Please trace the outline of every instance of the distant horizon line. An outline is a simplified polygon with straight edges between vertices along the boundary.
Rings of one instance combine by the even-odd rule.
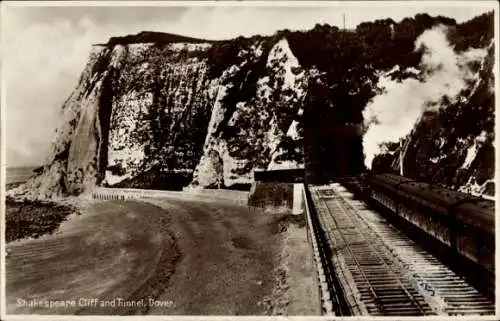
[[[5,167],[8,168],[34,168],[44,166],[40,164],[28,165],[14,166],[6,164]]]

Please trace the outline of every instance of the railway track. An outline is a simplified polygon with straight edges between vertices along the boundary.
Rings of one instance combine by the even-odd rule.
[[[335,293],[328,294],[326,298],[336,298],[328,305],[336,308],[334,314],[345,315],[401,316],[430,315],[492,315],[496,312],[494,302],[472,286],[465,280],[435,258],[391,225],[379,214],[366,208],[363,202],[354,199],[352,194],[338,184],[322,186],[309,186],[310,197],[314,206],[317,223],[322,234],[319,244],[328,249],[320,249],[323,257],[329,260],[321,265],[331,265],[330,272],[334,274],[335,284],[324,287]]]

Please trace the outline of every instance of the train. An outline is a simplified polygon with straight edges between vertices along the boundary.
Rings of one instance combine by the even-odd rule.
[[[447,249],[448,256],[460,257],[464,261],[470,262],[477,273],[489,275],[489,279],[493,280],[492,287],[494,292],[495,258],[495,201],[455,191],[431,184],[417,181],[391,173],[368,173],[359,180],[349,180],[344,182],[347,188],[361,192],[364,199],[368,199],[378,207],[383,209],[407,224],[414,226],[416,230],[422,231],[429,237]]]

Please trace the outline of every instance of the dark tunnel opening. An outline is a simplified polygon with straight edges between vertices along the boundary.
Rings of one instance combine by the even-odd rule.
[[[302,122],[304,131],[305,172],[307,183],[312,184],[325,184],[332,181],[337,177],[358,175],[366,171],[364,160],[361,125],[362,117],[361,110],[344,104],[334,103],[333,91],[325,85],[319,82],[311,84],[306,98],[304,102],[304,110]]]

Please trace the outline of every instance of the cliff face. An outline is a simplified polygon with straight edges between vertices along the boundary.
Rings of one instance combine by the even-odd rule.
[[[80,193],[83,187],[94,185],[99,174],[99,163],[105,144],[102,139],[102,130],[100,118],[101,110],[101,104],[106,98],[106,85],[112,71],[107,69],[108,65],[99,64],[102,60],[107,59],[107,52],[95,49],[91,52],[88,64],[82,73],[76,88],[64,104],[62,109],[59,127],[56,131],[57,137],[53,143],[51,151],[46,159],[45,165],[37,170],[38,174],[30,178],[25,184],[14,190],[12,194],[20,194],[28,198],[45,197],[49,198],[70,193]]]
[[[122,43],[114,37],[114,45],[95,45],[88,63],[75,90],[64,104],[57,138],[41,172],[15,191],[27,197],[49,197],[67,194],[79,194],[97,185],[120,187],[179,189],[187,185],[204,187],[217,186],[224,187],[252,182],[254,168],[264,169],[270,166],[297,166],[301,164],[300,142],[292,118],[304,93],[305,75],[285,40],[268,39],[249,41],[238,48],[236,62],[218,71],[210,58],[213,44],[207,42],[143,43]],[[288,160],[286,150],[280,142],[296,140],[293,158]]]
[[[217,88],[212,112],[200,162],[196,168],[192,186],[214,186],[222,183],[227,186],[235,184],[247,184],[252,181],[253,169],[298,167],[303,163],[300,148],[300,139],[296,129],[297,123],[292,120],[304,95],[307,76],[292,53],[286,40],[283,39],[274,44],[266,56],[260,43],[241,53],[246,56],[242,64],[233,66],[224,72]],[[285,142],[296,142],[295,150],[299,155],[294,157],[286,151]],[[256,75],[258,67],[263,69],[262,76]],[[248,86],[254,86],[253,93],[247,93]]]
[[[135,187],[150,186],[160,188],[174,187],[188,180],[200,158],[217,86],[217,80],[211,81],[207,76],[208,66],[203,54],[210,45],[205,43],[191,44],[174,43],[159,48],[149,44],[116,45],[122,53],[118,56],[119,62],[115,88],[110,118],[107,157],[103,160],[101,168],[106,168],[102,184],[112,186]],[[162,186],[162,181],[176,181],[170,186]],[[168,180],[163,179],[166,174],[170,175]]]
[[[369,160],[374,158],[373,169],[393,170],[392,163],[399,153],[398,140],[405,136],[405,169],[409,177],[426,173],[425,178],[459,188],[473,176],[481,182],[493,178],[493,69],[492,25],[492,14],[479,17],[466,24],[458,25],[451,19],[421,15],[396,23],[390,19],[361,24],[356,30],[342,31],[335,27],[318,25],[308,32],[279,31],[274,36],[245,38],[213,42],[167,34],[146,32],[139,35],[113,38],[106,44],[94,45],[88,62],[74,91],[64,104],[56,139],[45,163],[28,182],[10,193],[32,198],[79,194],[97,185],[119,187],[178,189],[185,187],[225,187],[240,188],[251,183],[254,169],[292,168],[304,165],[304,153],[309,159],[306,170],[319,177],[356,173],[364,170],[363,151]],[[386,121],[380,110],[396,115],[403,110],[400,103],[413,92],[404,92],[409,88],[434,88],[431,83],[445,79],[441,71],[454,71],[455,66],[460,73],[453,74],[461,85],[444,84],[432,99],[411,99],[415,106],[425,106],[413,112],[417,117],[409,120],[409,128],[384,127],[397,135],[379,140],[370,134]],[[456,65],[441,64],[438,58],[448,53]],[[396,105],[385,98],[400,97]],[[364,121],[364,143],[359,130]],[[385,150],[374,148],[379,143],[385,145]],[[308,139],[304,152],[303,137]]]

